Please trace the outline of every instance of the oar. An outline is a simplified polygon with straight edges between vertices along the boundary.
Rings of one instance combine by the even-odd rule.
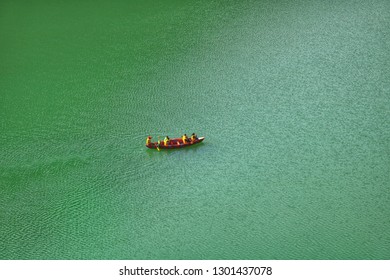
[[[158,141],[156,147],[159,152],[160,150],[159,146],[160,144],[160,138],[158,135]]]

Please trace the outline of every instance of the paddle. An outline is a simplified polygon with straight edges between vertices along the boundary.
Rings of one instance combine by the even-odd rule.
[[[160,138],[158,135],[158,141],[156,147],[159,152],[160,150],[159,146],[160,144]]]

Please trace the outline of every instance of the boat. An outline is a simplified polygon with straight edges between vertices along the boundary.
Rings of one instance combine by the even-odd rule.
[[[197,144],[201,142],[206,138],[204,137],[200,137],[193,141],[189,141],[188,143],[183,143],[183,140],[180,138],[174,138],[169,140],[168,145],[164,145],[164,143],[165,142],[161,141],[160,144],[157,142],[152,142],[148,145],[146,145],[147,148],[154,149],[158,149],[156,150],[163,149],[176,149],[191,146]]]

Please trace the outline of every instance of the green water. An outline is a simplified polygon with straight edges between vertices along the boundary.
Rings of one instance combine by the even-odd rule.
[[[331,1],[124,1],[5,1],[0,4],[0,259],[390,259],[390,2],[385,0]],[[187,149],[161,152],[145,149],[144,144],[146,135],[175,137],[194,132],[207,138],[203,143]]]

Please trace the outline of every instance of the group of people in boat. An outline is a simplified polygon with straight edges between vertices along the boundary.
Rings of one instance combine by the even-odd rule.
[[[185,133],[182,137],[183,144],[192,143],[197,140],[198,140],[198,138],[196,134],[195,133],[191,133],[193,134],[191,135],[190,140]]]
[[[181,137],[182,143],[183,144],[187,144],[195,142],[198,138],[196,134],[194,133],[193,132],[190,138],[185,134]],[[163,141],[163,145],[166,146],[168,146],[174,144],[180,144],[178,145],[182,144],[178,142],[172,142],[172,140],[167,136],[166,136]],[[146,145],[148,146],[152,143],[151,140],[152,136],[148,136],[146,140]],[[159,146],[162,145],[162,144],[159,139],[158,144]]]

